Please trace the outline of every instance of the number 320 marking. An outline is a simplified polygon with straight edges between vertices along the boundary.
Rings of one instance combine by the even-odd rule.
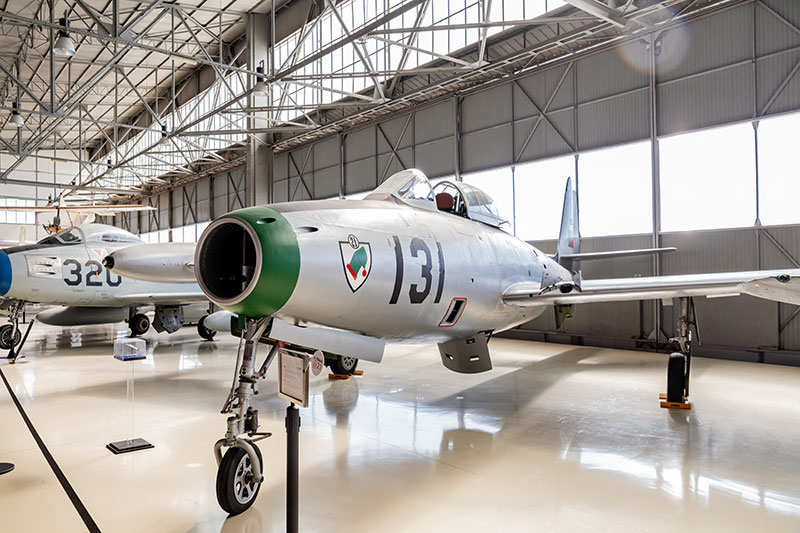
[[[95,260],[89,260],[84,265],[90,269],[85,278],[85,286],[98,287],[103,285],[100,276],[103,270],[101,263]],[[82,267],[81,263],[74,259],[65,259],[62,264],[73,266],[69,272],[69,277],[64,278],[65,283],[70,286],[78,286],[83,282]],[[120,286],[122,280],[121,276],[112,274],[110,270],[106,270],[106,284],[112,287]],[[116,280],[111,277],[116,275]]]

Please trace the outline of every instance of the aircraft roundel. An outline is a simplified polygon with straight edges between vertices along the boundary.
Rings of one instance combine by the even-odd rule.
[[[362,286],[368,277],[372,266],[372,259],[371,248],[369,243],[359,241],[355,236],[351,234],[346,241],[339,241],[340,248],[345,277],[352,291],[355,292]]]

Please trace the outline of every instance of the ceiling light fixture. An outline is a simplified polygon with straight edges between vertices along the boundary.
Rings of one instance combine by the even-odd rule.
[[[169,141],[166,124],[165,124],[160,127],[162,131],[160,140],[158,142],[159,145],[165,145],[169,144]]]
[[[12,102],[12,112],[10,120],[11,124],[15,125],[18,128],[22,128],[24,124],[24,120],[19,112],[18,107],[19,104],[16,102]]]
[[[265,82],[263,60],[260,65],[256,69],[257,74],[256,79],[256,83],[252,91],[255,96],[259,96],[264,97],[268,96],[268,91]]]
[[[75,46],[69,35],[69,22],[67,18],[59,18],[59,23],[62,28],[59,30],[58,37],[53,47],[52,51],[57,55],[68,58],[73,56],[76,51]]]

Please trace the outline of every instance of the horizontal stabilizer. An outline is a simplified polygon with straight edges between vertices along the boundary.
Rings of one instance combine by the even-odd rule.
[[[655,248],[641,249],[584,253],[566,254],[561,256],[561,259],[569,261],[581,261],[607,259],[638,256],[643,255],[651,255],[669,253],[677,251],[676,247],[665,247],[661,248]]]

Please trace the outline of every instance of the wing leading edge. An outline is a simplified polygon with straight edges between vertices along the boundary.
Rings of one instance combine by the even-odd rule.
[[[184,305],[188,304],[209,301],[204,293],[198,288],[198,290],[182,292],[162,292],[164,293],[153,292],[119,295],[114,297],[114,304],[127,305],[137,304],[144,305],[151,304],[166,305]]]
[[[718,297],[736,296],[746,294],[769,300],[800,305],[800,269],[773,270],[626,278],[613,279],[585,280],[581,283],[581,290],[574,289],[566,295],[557,290],[541,293],[540,283],[525,282],[514,284],[503,293],[503,301],[510,305],[533,307],[557,304],[564,305],[579,303],[628,301],[697,296]]]

